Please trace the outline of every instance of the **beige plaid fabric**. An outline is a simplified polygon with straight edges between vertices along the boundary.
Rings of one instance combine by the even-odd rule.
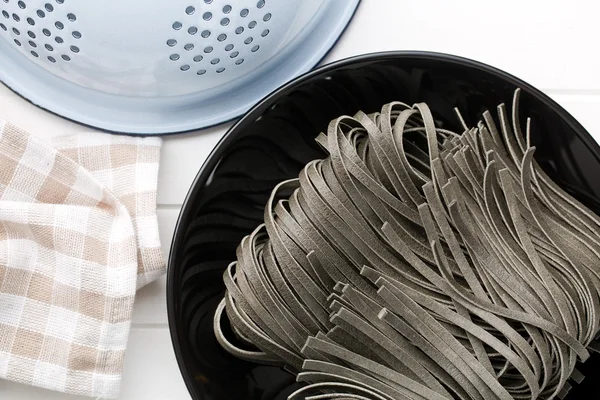
[[[160,247],[156,214],[156,188],[161,140],[157,138],[135,138],[91,133],[55,139],[53,143],[45,143],[5,122],[0,121],[0,378],[68,393],[107,398],[117,398],[136,289],[155,279],[164,272],[165,266]]]

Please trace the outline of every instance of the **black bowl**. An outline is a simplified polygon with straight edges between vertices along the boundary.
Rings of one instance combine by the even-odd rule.
[[[600,215],[600,147],[574,118],[550,98],[526,83],[502,71],[480,63],[449,55],[418,52],[390,52],[359,56],[322,67],[284,86],[266,98],[230,129],[214,150],[199,172],[183,205],[173,241],[169,263],[167,295],[170,328],[176,356],[185,381],[193,398],[205,400],[238,399],[282,400],[298,387],[293,376],[280,368],[253,364],[235,359],[220,349],[212,330],[214,311],[223,293],[222,271],[235,257],[235,250],[240,240],[262,222],[264,206],[271,190],[277,182],[296,176],[306,162],[324,155],[313,140],[319,132],[325,130],[330,120],[344,114],[351,115],[360,110],[368,112],[378,111],[383,104],[395,100],[411,103],[424,101],[431,107],[438,125],[450,129],[460,129],[452,110],[458,106],[469,124],[475,124],[486,109],[493,110],[502,102],[510,103],[515,88],[522,88],[521,113],[533,119],[533,142],[537,147],[536,158],[553,180]],[[600,390],[600,383],[590,378],[574,388],[568,398],[575,399],[587,390]],[[599,376],[600,360],[593,358],[580,368],[588,376]]]

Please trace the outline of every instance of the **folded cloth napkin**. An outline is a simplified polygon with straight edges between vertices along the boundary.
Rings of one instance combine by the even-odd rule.
[[[156,206],[157,179],[161,142],[160,138],[136,138],[95,133],[56,138],[52,143],[46,143],[6,122],[0,121],[0,378],[63,392],[103,398],[117,398],[136,290],[160,276],[166,269],[159,242]]]

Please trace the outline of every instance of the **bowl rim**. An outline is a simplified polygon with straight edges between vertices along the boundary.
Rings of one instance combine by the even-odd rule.
[[[362,54],[338,60],[315,69],[296,78],[283,85],[269,94],[261,100],[232,125],[214,147],[197,173],[183,202],[175,227],[167,264],[166,298],[169,330],[175,355],[182,377],[191,396],[197,398],[192,390],[193,380],[185,371],[185,365],[177,327],[177,314],[178,306],[175,300],[177,268],[174,264],[179,257],[178,249],[184,239],[185,233],[183,229],[191,209],[190,205],[194,200],[198,192],[205,184],[224,151],[227,147],[245,127],[253,122],[260,116],[279,98],[288,94],[306,81],[344,67],[370,62],[404,59],[437,61],[457,66],[474,68],[491,74],[526,91],[558,114],[573,130],[581,141],[596,155],[600,155],[600,144],[595,141],[589,133],[573,116],[554,100],[537,88],[515,76],[500,69],[481,62],[455,55],[437,52],[417,51],[387,51]]]

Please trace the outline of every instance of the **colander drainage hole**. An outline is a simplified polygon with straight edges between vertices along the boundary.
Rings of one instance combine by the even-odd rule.
[[[79,53],[80,51],[80,49],[76,46],[72,45],[74,46],[70,46],[70,50],[74,53]]]
[[[195,35],[197,33],[198,29],[197,27],[193,26],[189,28],[188,29],[188,33],[191,35]]]
[[[217,73],[221,73],[225,71],[225,68],[223,67],[221,67],[216,70]]]
[[[3,9],[2,14],[3,16],[8,19],[10,18],[10,15],[4,10]]]
[[[266,22],[270,20],[272,16],[272,14],[270,13],[268,13],[264,15],[263,20],[264,21]]]
[[[30,17],[28,17],[27,20],[28,24],[32,26],[36,25],[35,24],[35,21]]]
[[[235,63],[237,65],[241,65],[244,61],[243,57],[242,59],[238,59]]]
[[[225,48],[226,51],[231,51],[234,47],[234,45],[232,44],[228,44]]]
[[[44,35],[48,37],[51,36],[51,32],[47,29],[45,27],[42,31]]]
[[[186,14],[191,15],[195,12],[195,7],[191,6],[188,6],[185,11],[186,11]]]
[[[214,65],[218,64],[220,61],[220,59],[218,58],[214,58],[216,59],[211,60],[211,64]]]
[[[227,35],[225,34],[220,34],[217,38],[218,41],[221,42],[226,40],[227,39]]]
[[[28,33],[28,37],[29,36],[33,39],[37,38],[36,37],[35,33],[34,33],[31,31],[26,32]]]
[[[59,44],[61,44],[65,41],[61,38],[63,37],[58,36],[56,38],[55,36],[55,41]]]
[[[240,16],[243,17],[247,17],[249,13],[249,10],[247,9],[243,9],[242,11],[241,9]]]
[[[232,11],[232,6],[228,5],[225,5],[223,8],[223,13],[228,14]]]
[[[238,56],[239,54],[239,52],[237,51],[235,51],[230,54],[230,58],[234,58]]]
[[[194,44],[190,43],[189,43],[185,45],[184,48],[187,51],[192,51],[190,50],[194,49]]]
[[[208,12],[207,12],[203,14],[203,19],[207,21],[211,19],[212,17],[212,13]]]
[[[221,23],[222,26],[226,26],[229,25],[230,21],[230,19],[228,18],[223,18],[220,23]]]
[[[45,17],[45,15],[44,11],[40,10],[37,10],[37,13],[38,17],[43,18]]]
[[[61,58],[66,61],[70,61],[72,59],[67,55],[63,55],[65,54],[61,55]]]
[[[193,60],[195,62],[199,62],[203,60],[203,56],[199,55],[198,55],[194,57]]]
[[[67,19],[71,22],[77,21],[75,20],[77,19],[75,14],[71,13],[67,14]]]
[[[5,31],[7,31],[7,29],[5,25],[1,23],[0,24],[0,28]]]
[[[179,60],[180,57],[179,54],[175,54],[177,53],[173,54],[170,57],[170,58],[172,61],[176,61]]]
[[[52,51],[54,50],[52,46],[48,44],[46,44],[45,47],[48,51]]]
[[[74,31],[73,30],[72,35],[75,39],[79,39],[83,36],[82,35],[79,31]]]
[[[253,38],[252,37],[248,37],[248,38],[244,40],[244,43],[248,45],[249,44],[253,42]]]
[[[20,35],[20,31],[16,28],[13,27],[12,29],[13,31],[16,35]]]
[[[168,39],[170,40],[166,40],[168,41],[166,42],[168,46],[173,47],[177,44],[177,41],[174,39]]]
[[[19,40],[15,39],[14,40],[14,41],[17,46],[21,46],[21,44]]]
[[[37,44],[35,42],[31,41],[28,42],[31,47],[33,48],[37,48]]]
[[[56,3],[59,4],[63,4],[64,2],[64,0],[56,0]]]
[[[241,27],[236,28],[235,33],[239,35],[240,34],[244,32],[244,28],[240,26]]]
[[[178,21],[177,21],[172,24],[172,28],[175,30],[180,30],[182,27],[182,23]]]
[[[264,7],[265,5],[265,0],[260,0],[259,2],[258,0],[257,7],[258,9],[259,7],[259,9]]]
[[[258,45],[256,45],[252,47],[251,51],[254,52],[258,51],[260,48],[260,46]]]
[[[39,57],[38,53],[34,51],[31,51],[31,55],[32,55],[37,58],[38,57]]]
[[[45,4],[45,9],[49,12],[50,12],[54,11],[54,7],[50,4],[49,3]]]
[[[53,63],[57,62],[56,61],[56,59],[54,57],[50,56],[47,57],[48,61],[49,61]]]
[[[204,48],[204,52],[207,53],[211,53],[213,51],[213,47],[211,46],[206,46],[208,47]]]
[[[262,37],[266,37],[270,32],[269,29],[265,29],[261,34]]]
[[[212,33],[208,30],[204,30],[201,34],[202,37],[204,38],[208,38],[211,34]]]
[[[251,21],[248,26],[250,29],[254,29],[257,25],[257,22],[255,21]]]
[[[200,69],[202,70],[197,71],[197,75],[203,75],[207,72],[206,71],[205,69]]]
[[[21,9],[25,9],[26,8],[26,4],[22,1],[18,1],[18,5]]]
[[[17,14],[13,13],[12,16],[15,21],[18,22],[20,21],[20,17]]]
[[[64,24],[59,21],[58,20],[55,24],[56,28],[60,30],[64,29]]]
[[[183,65],[179,68],[183,71],[186,71],[190,69],[190,66],[186,64]]]

